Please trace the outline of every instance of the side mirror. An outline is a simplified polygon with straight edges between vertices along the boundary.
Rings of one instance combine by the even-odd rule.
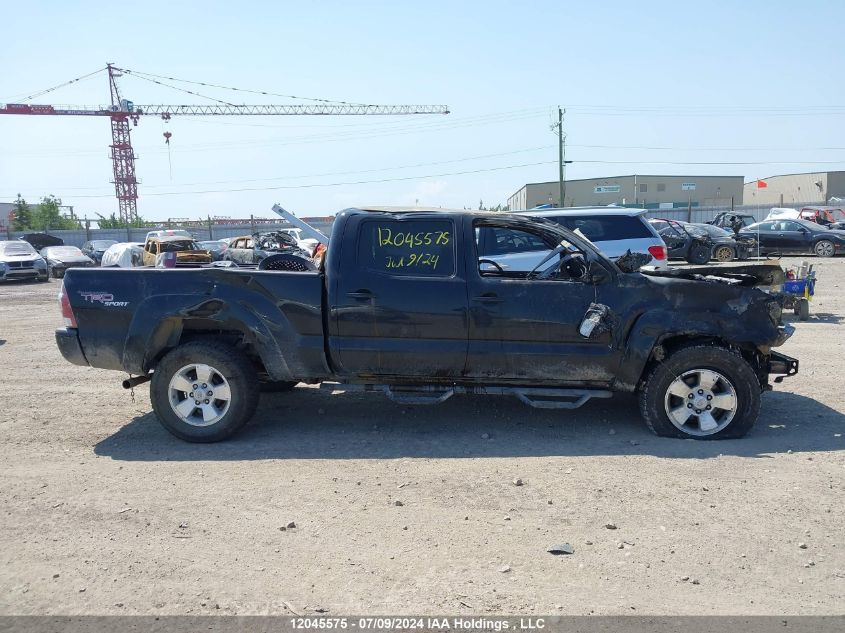
[[[598,285],[606,282],[610,279],[610,275],[606,268],[605,268],[596,262],[591,262],[589,268],[590,278],[593,284]]]

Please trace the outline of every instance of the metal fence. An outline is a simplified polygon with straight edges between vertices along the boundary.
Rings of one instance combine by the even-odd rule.
[[[769,205],[741,205],[732,207],[728,205],[724,206],[700,207],[665,209],[648,209],[647,218],[662,218],[697,223],[706,223],[713,219],[720,212],[731,212],[754,216],[756,221],[764,220],[773,207]],[[818,203],[792,203],[789,208],[799,209],[804,206],[818,206]]]
[[[281,229],[294,228],[290,224],[282,221],[268,224],[266,219],[256,219],[256,222],[237,224],[211,224],[195,222],[183,225],[171,223],[165,227],[122,229],[101,229],[49,230],[50,234],[62,238],[65,244],[81,247],[87,241],[98,239],[122,242],[143,242],[148,231],[158,228],[179,229],[187,230],[198,241],[222,239],[247,235],[260,231],[269,231]],[[649,209],[646,215],[650,218],[662,218],[699,223],[709,222],[720,212],[732,212],[752,215],[758,221],[765,219],[772,207],[771,205],[741,205],[733,207],[726,205],[722,206],[663,209]],[[328,217],[321,221],[310,218],[308,223],[329,236],[334,218]],[[8,231],[6,239],[15,239],[31,231]],[[819,203],[792,203],[791,208],[799,209],[803,206],[813,206]]]
[[[144,242],[147,233],[152,230],[163,229],[178,229],[187,230],[197,241],[214,240],[248,235],[259,232],[296,228],[286,222],[269,223],[261,222],[238,224],[206,224],[192,223],[187,225],[169,224],[165,227],[152,227],[144,228],[52,230],[46,231],[51,235],[61,238],[65,244],[80,247],[86,242],[92,240],[114,240],[118,242]],[[315,228],[326,234],[330,234],[333,218],[326,218],[324,222],[316,221],[308,222]],[[10,231],[4,239],[16,239],[31,231]]]

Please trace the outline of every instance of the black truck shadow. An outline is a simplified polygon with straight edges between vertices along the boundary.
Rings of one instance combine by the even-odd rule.
[[[811,308],[810,316],[806,323],[816,323],[839,324],[843,321],[843,317],[839,315],[831,313],[814,313]],[[799,317],[785,312],[782,319],[786,322],[800,325],[802,322]]]
[[[764,395],[762,412],[754,429],[742,440],[698,441],[654,437],[640,419],[636,401],[631,396],[618,396],[610,400],[596,400],[575,411],[535,410],[509,397],[457,396],[438,406],[405,406],[388,401],[378,394],[328,393],[300,387],[289,393],[265,394],[252,422],[231,441],[213,444],[189,444],[168,434],[152,413],[139,416],[95,446],[95,453],[118,460],[139,461],[306,459],[459,458],[615,455],[648,455],[670,458],[704,459],[724,455],[759,457],[790,451],[837,451],[845,449],[845,415],[815,400],[795,394],[776,392]]]

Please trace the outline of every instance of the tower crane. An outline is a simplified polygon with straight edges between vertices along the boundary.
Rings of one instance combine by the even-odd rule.
[[[46,116],[95,116],[110,118],[112,137],[111,154],[115,192],[118,202],[120,219],[128,223],[137,220],[138,181],[136,176],[135,155],[131,144],[130,121],[135,127],[142,118],[156,115],[168,122],[172,116],[184,115],[203,116],[220,116],[243,115],[264,116],[313,115],[317,116],[334,115],[392,115],[449,114],[448,106],[441,105],[376,105],[347,103],[294,105],[239,105],[222,102],[216,105],[170,105],[164,104],[138,105],[122,96],[116,79],[131,72],[109,63],[106,67],[109,79],[111,102],[110,106],[92,106],[42,105],[27,103],[14,103],[0,104],[0,114]],[[164,133],[169,144],[169,133]]]

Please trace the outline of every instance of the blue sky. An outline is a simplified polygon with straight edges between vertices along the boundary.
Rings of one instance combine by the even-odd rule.
[[[129,5],[37,1],[4,4],[4,41],[0,51],[0,102],[11,102],[114,62],[121,67],[159,75],[279,93],[367,103],[448,104],[451,115],[392,117],[226,117],[145,119],[132,131],[140,186],[139,214],[147,218],[266,215],[275,201],[302,215],[321,215],[359,204],[467,206],[502,203],[524,183],[557,179],[557,141],[549,128],[559,103],[567,108],[568,178],[637,174],[744,175],[748,180],[782,173],[845,168],[845,89],[841,24],[845,23],[845,3],[839,2],[425,2],[154,2]],[[12,201],[18,192],[33,201],[50,192],[88,216],[115,211],[108,146],[111,134],[105,118],[0,116],[0,201]],[[102,104],[108,101],[107,78],[102,73],[31,101],[52,104]],[[137,103],[212,103],[127,76],[121,84],[125,96]],[[223,100],[252,103],[296,103],[292,100],[183,86]],[[163,131],[172,133],[169,165]]]

